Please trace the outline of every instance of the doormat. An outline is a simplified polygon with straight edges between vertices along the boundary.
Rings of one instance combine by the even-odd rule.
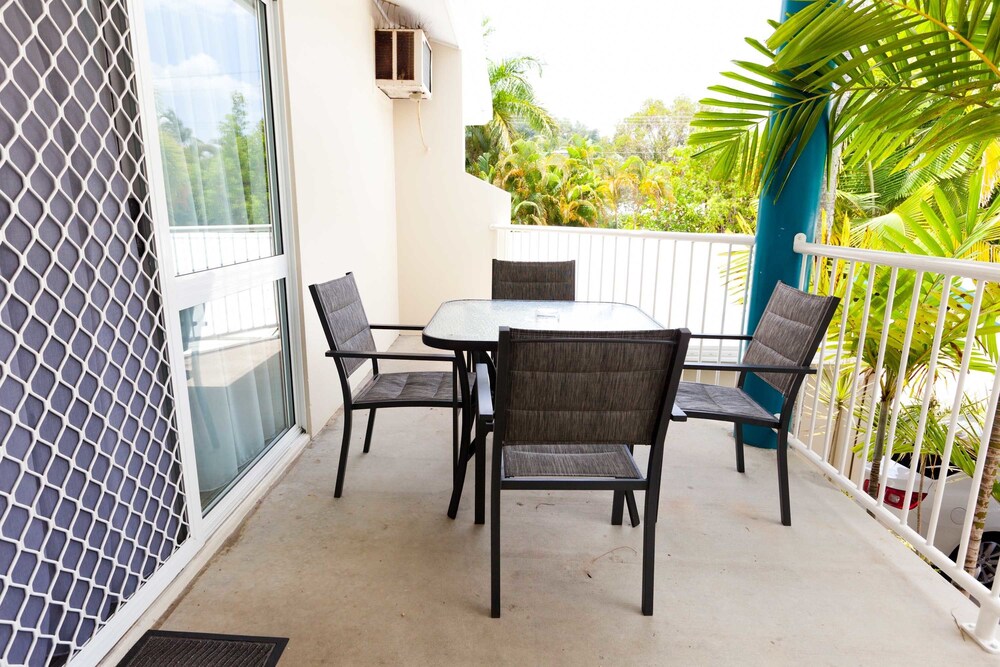
[[[264,637],[151,630],[142,637],[119,664],[118,667],[220,667],[275,667],[288,642],[287,638]]]

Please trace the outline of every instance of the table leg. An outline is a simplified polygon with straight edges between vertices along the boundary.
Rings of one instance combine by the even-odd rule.
[[[468,382],[468,369],[464,355],[460,352],[455,352],[458,371],[458,377],[462,400],[462,419],[461,440],[457,456],[454,460],[453,481],[453,493],[449,504],[448,515],[452,520],[456,518],[459,504],[464,486],[467,464],[474,454],[474,444],[472,440],[472,430],[475,413],[473,402],[472,390]]]
[[[477,419],[476,434],[474,445],[475,465],[475,523],[479,525],[485,524],[485,499],[486,477],[486,437],[489,431],[488,427]],[[475,364],[487,363],[489,359],[488,353],[476,353]],[[490,386],[495,387],[493,376],[492,364],[490,364]]]

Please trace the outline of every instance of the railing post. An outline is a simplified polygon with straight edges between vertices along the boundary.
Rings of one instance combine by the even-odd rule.
[[[791,153],[778,166],[775,175],[764,186],[760,195],[755,250],[752,270],[753,276],[747,323],[749,333],[755,329],[772,292],[778,281],[795,286],[799,277],[801,257],[792,250],[795,234],[804,233],[809,241],[813,239],[816,221],[819,214],[820,198],[825,168],[828,120],[825,116],[814,131],[793,167],[789,170],[788,160]],[[781,409],[781,398],[776,391],[752,374],[745,384],[746,391],[772,413]],[[776,434],[769,428],[748,426],[743,429],[745,443],[759,447],[776,448]],[[812,3],[799,0],[782,0],[782,20]]]
[[[997,631],[1000,624],[1000,616],[989,605],[983,605],[979,610],[975,623],[968,623],[961,625],[972,637],[979,644],[986,650],[992,653],[1000,653],[1000,642],[997,638]]]

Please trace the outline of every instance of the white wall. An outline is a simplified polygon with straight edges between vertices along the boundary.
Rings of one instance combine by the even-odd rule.
[[[307,429],[316,434],[342,404],[342,396],[333,361],[324,356],[327,346],[306,286],[354,272],[371,322],[394,322],[399,319],[393,129],[393,105],[374,84],[374,12],[371,0],[283,0],[277,4],[282,11],[291,137],[293,196],[297,232],[298,272],[300,276],[307,404]],[[382,334],[376,341],[381,346],[387,345],[396,334]]]
[[[492,260],[496,234],[488,229],[491,224],[510,221],[510,194],[465,173],[461,52],[435,42],[433,48],[433,99],[420,102],[420,115],[427,150],[421,141],[416,101],[396,101],[395,106],[396,205],[399,272],[399,302],[402,321],[414,324],[426,324],[442,301],[460,298],[489,298]]]

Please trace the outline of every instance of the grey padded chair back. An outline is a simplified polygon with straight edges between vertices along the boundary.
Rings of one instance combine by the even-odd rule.
[[[779,282],[773,292],[744,356],[744,364],[784,366],[809,366],[838,306],[839,298],[809,294]],[[786,397],[798,384],[801,377],[788,373],[756,373],[760,378]]]
[[[494,260],[492,266],[492,299],[499,299],[570,301],[575,300],[575,260],[555,262],[519,262]]]
[[[608,444],[653,445],[662,425],[665,429],[663,410],[673,404],[690,333],[685,330],[665,330],[614,332],[571,332],[501,329],[498,358],[497,401],[497,438],[504,445],[527,444]]]
[[[352,272],[343,277],[323,283],[311,285],[309,288],[318,312],[330,349],[338,351],[367,352],[375,352],[376,348],[367,317]],[[348,376],[365,363],[366,359],[338,359]]]

